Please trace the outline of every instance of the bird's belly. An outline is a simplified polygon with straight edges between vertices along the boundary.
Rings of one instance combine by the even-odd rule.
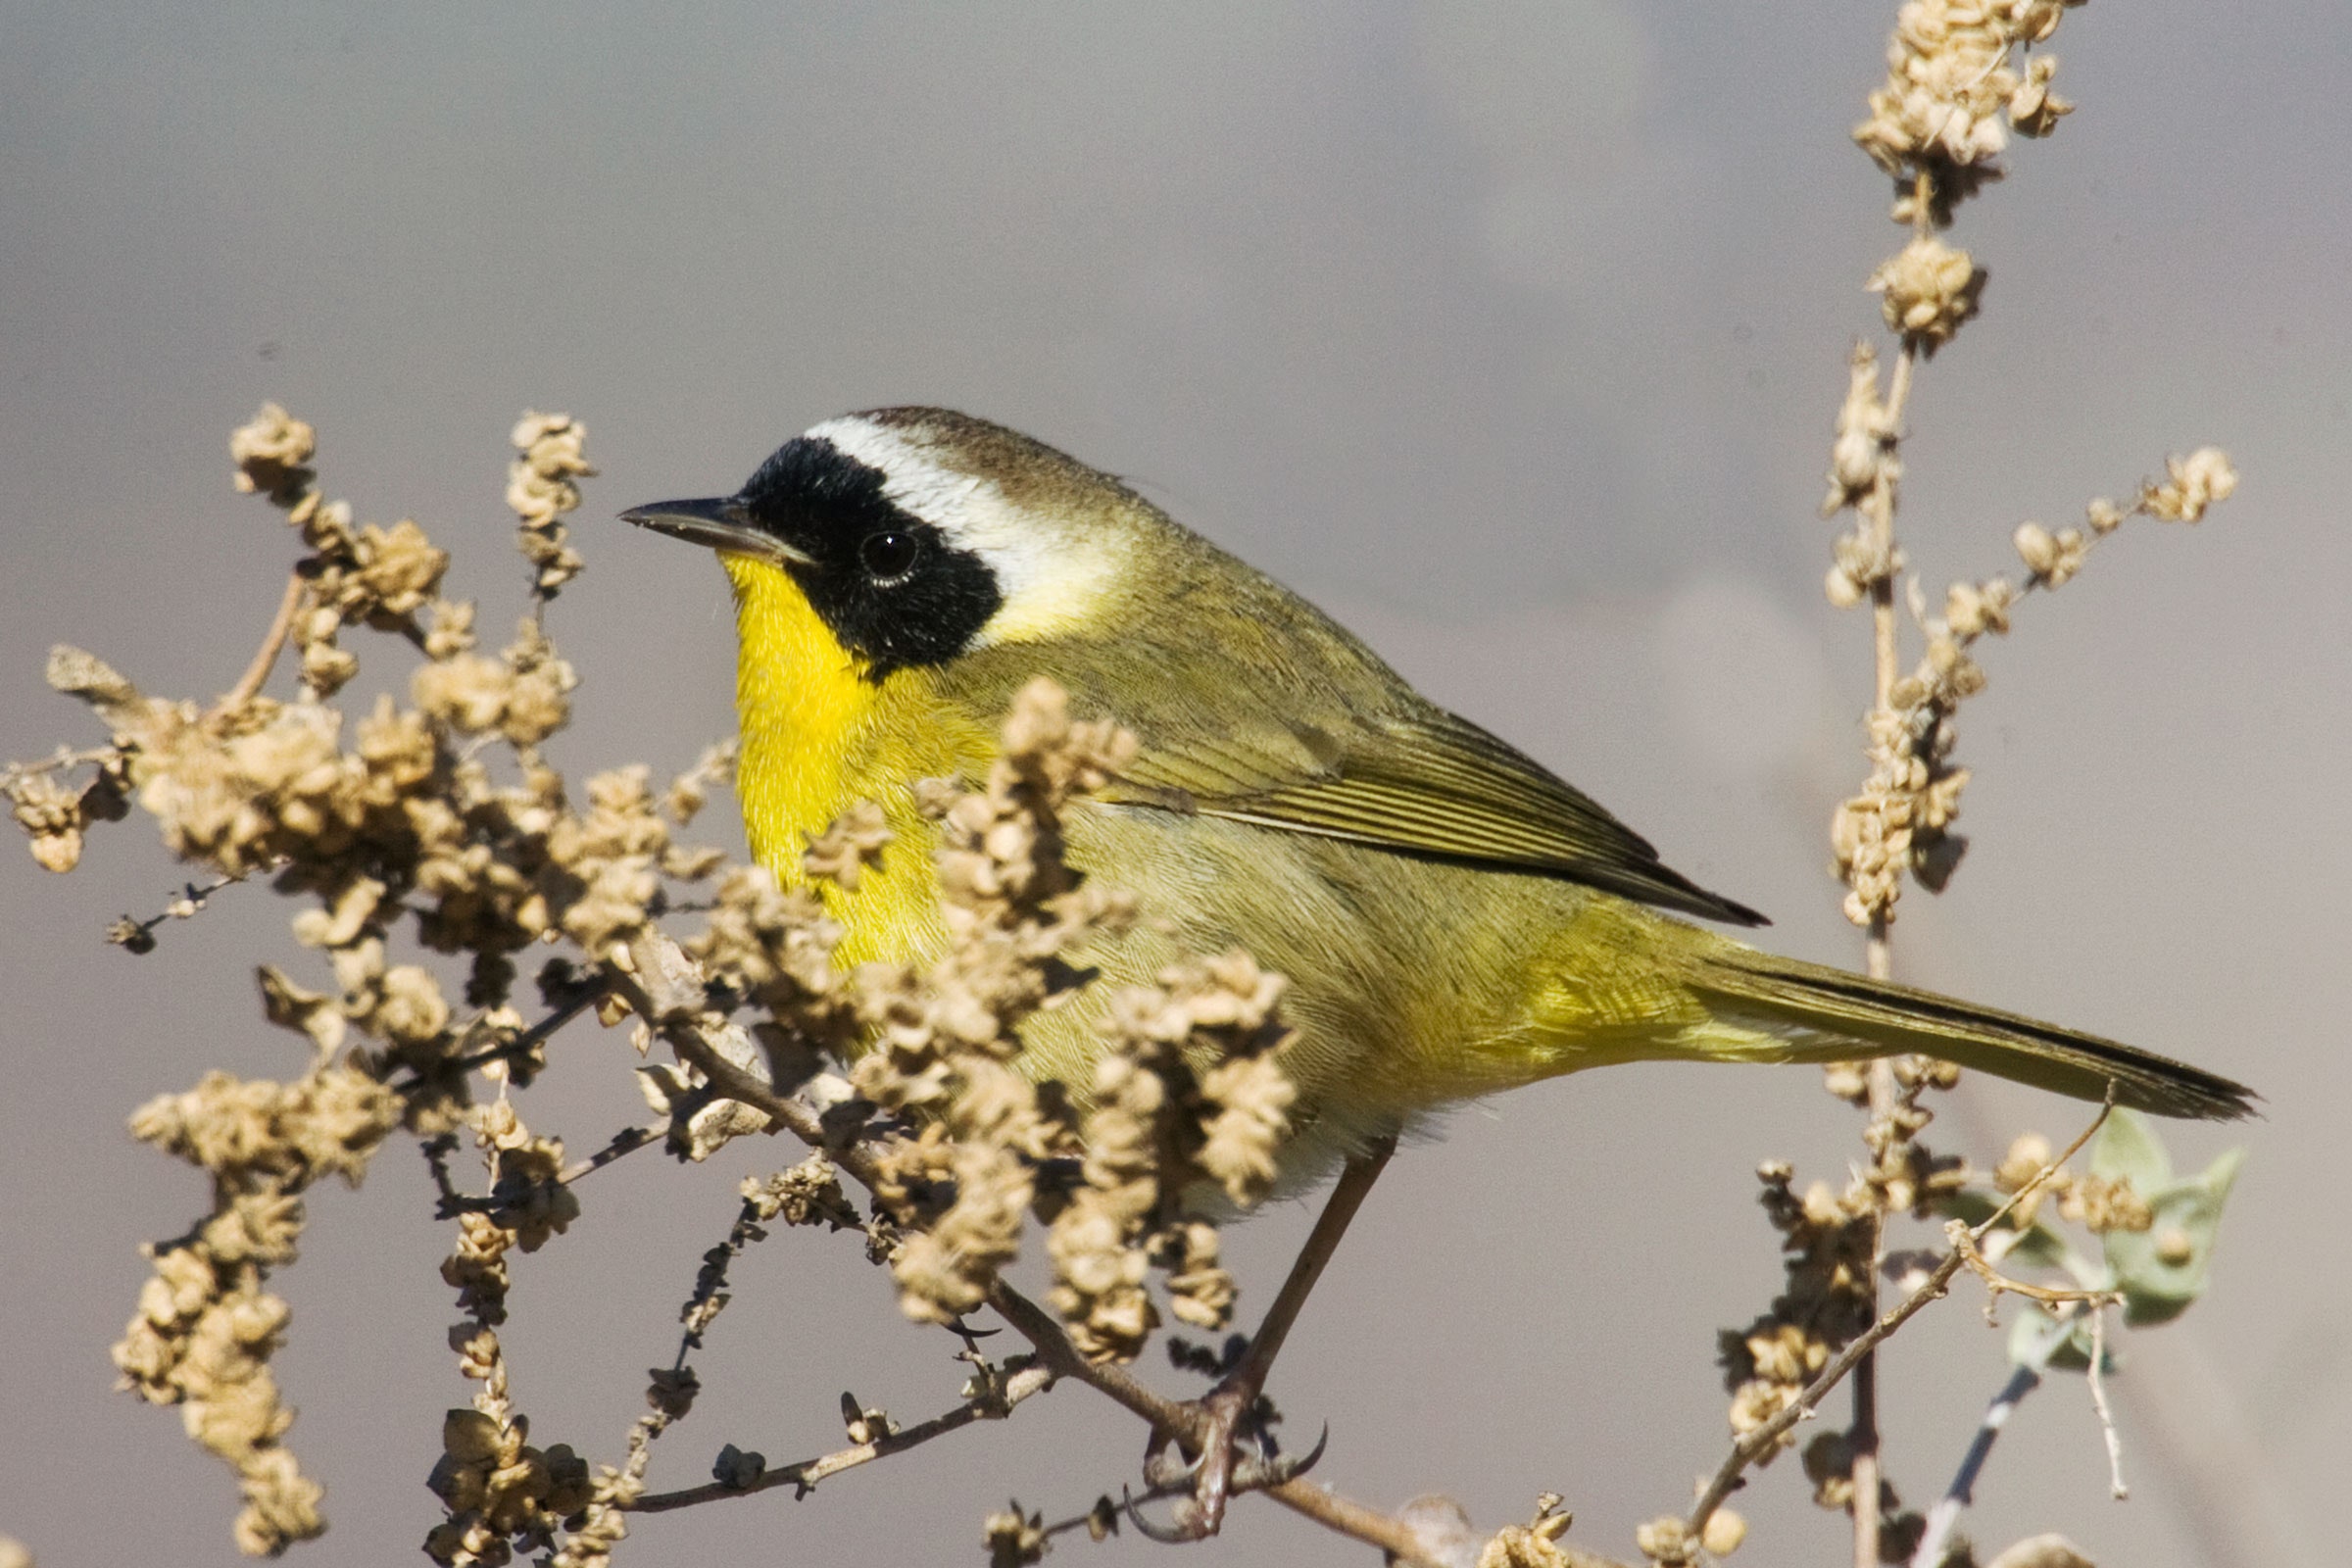
[[[1665,1054],[1693,1018],[1689,998],[1655,959],[1660,939],[1681,924],[1577,884],[1417,858],[1321,838],[1147,808],[1076,803],[1065,825],[1071,863],[1101,884],[1135,894],[1139,917],[1125,934],[1097,938],[1067,958],[1098,973],[1093,986],[1024,1023],[1023,1070],[1038,1081],[1058,1080],[1084,1104],[1104,1046],[1100,1021],[1117,987],[1151,985],[1177,959],[1241,950],[1289,980],[1282,1014],[1296,1034],[1283,1062],[1298,1093],[1291,1113],[1298,1144],[1284,1161],[1283,1190],[1302,1190],[1333,1161],[1376,1136],[1402,1131],[1443,1106],[1592,1065]],[[854,894],[827,893],[847,931],[836,961],[922,961],[947,943],[930,854],[934,830],[907,808],[900,836]]]
[[[1135,931],[1085,954],[1108,985],[1151,983],[1176,957],[1241,949],[1290,980],[1282,1011],[1297,1035],[1283,1061],[1299,1094],[1292,1116],[1304,1144],[1327,1144],[1335,1156],[1443,1106],[1592,1064],[1658,1054],[1662,1041],[1681,1029],[1678,988],[1661,986],[1653,966],[1627,973],[1628,944],[1591,927],[1647,915],[1622,901],[1565,882],[1443,863],[1324,839],[1141,808],[1090,806],[1073,814],[1068,833],[1073,861],[1103,882],[1134,892],[1142,914]],[[1095,1025],[1108,991],[1101,984],[1075,1006],[1039,1018],[1027,1032],[1032,1072],[1086,1088],[1101,1049]]]

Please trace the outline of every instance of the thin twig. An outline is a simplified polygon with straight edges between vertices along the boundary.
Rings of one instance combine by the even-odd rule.
[[[1895,491],[1892,480],[1884,478],[1871,489],[1859,512],[1870,533],[1872,558],[1887,568],[1869,583],[1873,630],[1873,725],[1891,722],[1901,661],[1893,567],[1897,560],[1894,534]],[[1854,1568],[1875,1568],[1879,1561],[1881,1473],[1874,1361],[1866,1353],[1858,1364],[1848,1439],[1851,1453]],[[1901,440],[1900,420],[1911,387],[1918,351],[1912,338],[1903,337],[1889,380],[1884,415],[1890,441]],[[1865,945],[1865,971],[1874,981],[1891,981],[1892,969],[1888,909],[1883,905],[1872,909]],[[1895,1103],[1897,1091],[1891,1064],[1881,1058],[1871,1063],[1868,1076],[1872,1121],[1885,1122]],[[1928,214],[1931,177],[1923,172],[1914,178],[1914,229],[1923,235],[1933,231]],[[1878,1269],[1883,1257],[1884,1212],[1875,1216],[1871,1262],[1866,1286],[1876,1312]]]
[[[639,1149],[662,1141],[668,1134],[668,1121],[657,1124],[632,1126],[622,1129],[594,1153],[564,1168],[552,1179],[555,1186],[568,1186]],[[512,1206],[511,1201],[490,1196],[475,1197],[463,1194],[446,1182],[435,1217],[446,1220],[464,1212],[497,1213]]]
[[[223,874],[207,884],[188,883],[163,910],[145,919],[138,919],[126,913],[108,931],[108,942],[138,953],[152,951],[154,932],[172,918],[190,918],[206,906],[211,896],[246,879],[243,874]]]
[[[1428,1546],[1411,1527],[1399,1519],[1343,1497],[1316,1483],[1298,1477],[1267,1491],[1266,1495],[1336,1532],[1381,1548],[1393,1563],[1410,1564],[1414,1568],[1447,1568],[1429,1554]]]
[[[1956,1250],[1946,1254],[1922,1285],[1850,1343],[1798,1396],[1771,1419],[1740,1441],[1700,1496],[1686,1525],[1686,1534],[1695,1537],[1702,1532],[1706,1521],[1740,1484],[1740,1474],[1754,1461],[1773,1450],[1782,1435],[1815,1412],[1818,1405],[1870,1351],[1927,1304],[1946,1294],[1949,1283],[1964,1260]]]
[[[1016,1290],[999,1281],[990,1294],[990,1304],[1032,1344],[1048,1367],[1097,1389],[1161,1431],[1197,1445],[1206,1433],[1210,1417],[1199,1404],[1170,1400],[1144,1386],[1121,1366],[1092,1364],[1078,1351],[1057,1321]],[[1302,1477],[1262,1489],[1265,1495],[1337,1532],[1375,1545],[1413,1568],[1446,1568],[1429,1557],[1426,1545],[1408,1524],[1395,1517],[1341,1496]],[[1609,1568],[1599,1559],[1592,1559],[1595,1568]]]
[[[649,1126],[624,1126],[587,1159],[577,1159],[555,1174],[555,1186],[565,1187],[634,1152],[671,1136],[668,1115]],[[509,1203],[493,1197],[469,1197],[445,1183],[445,1192],[433,1218],[448,1220],[464,1213],[497,1213]]]
[[[509,1042],[445,1063],[443,1070],[454,1073],[468,1072],[497,1061],[527,1054],[608,995],[608,988],[600,984],[585,987],[575,996],[557,1005],[546,1017]],[[420,1079],[396,1087],[404,1093],[420,1086]]]
[[[829,1477],[913,1447],[977,1422],[1004,1418],[1012,1407],[1053,1386],[1057,1374],[1042,1364],[1014,1371],[999,1392],[970,1399],[941,1415],[864,1444],[851,1446],[819,1457],[765,1471],[757,1479],[739,1487],[717,1481],[701,1487],[651,1494],[622,1505],[623,1511],[641,1513],[665,1512],[726,1498],[748,1496],[782,1486],[796,1487],[796,1495],[805,1495]]]
[[[1855,1364],[1848,1439],[1854,1568],[1877,1568],[1880,1558],[1882,1478],[1875,1355],[1865,1352]],[[1870,1124],[1892,1135],[1900,1092],[1891,1063],[1882,1057],[1871,1062],[1868,1073]],[[1868,1308],[1874,1315],[1878,1309],[1878,1283],[1885,1252],[1884,1190],[1873,1188],[1874,1207],[1871,1217],[1871,1255],[1863,1286],[1868,1295]],[[1873,978],[1890,979],[1891,960],[1884,910],[1874,914],[1866,958]],[[1894,1152],[1890,1145],[1876,1152],[1874,1157],[1884,1161]],[[1882,675],[1892,647],[1882,645]]]
[[[2093,1306],[2090,1327],[2091,1349],[2086,1379],[2092,1403],[2100,1422],[2110,1464],[2112,1497],[2118,1501],[2127,1499],[2131,1494],[2122,1474],[2122,1449],[2120,1438],[2106,1396],[2104,1384],[2104,1306]]]
[[[2102,1305],[2113,1303],[2119,1298],[2114,1291],[2043,1286],[2007,1276],[1984,1256],[1970,1233],[1955,1226],[1950,1232],[1954,1245],[1962,1253],[1967,1264],[1985,1284],[1995,1298],[2002,1294],[2015,1294],[2048,1306],[2084,1303]]]
[[[306,577],[298,570],[290,573],[278,608],[259,649],[237,682],[216,705],[214,712],[226,712],[242,707],[258,694],[270,675],[289,636],[306,585]]]
[[[668,1135],[672,1122],[666,1118],[660,1123],[630,1126],[619,1131],[592,1155],[565,1168],[555,1178],[558,1184],[566,1186],[639,1149],[661,1142]]]
[[[1210,1419],[1199,1404],[1169,1399],[1140,1382],[1126,1368],[1112,1363],[1093,1364],[1079,1351],[1058,1321],[1032,1299],[1000,1279],[990,1289],[988,1304],[1033,1347],[1045,1365],[1057,1374],[1088,1384],[1150,1423],[1154,1429],[1196,1445],[1204,1437]]]
[[[51,757],[31,761],[11,762],[0,768],[0,790],[5,790],[22,779],[83,765],[103,763],[118,755],[117,747],[108,746],[76,750],[62,747]]]
[[[1939,1261],[1925,1282],[1846,1347],[1793,1401],[1739,1442],[1700,1496],[1686,1524],[1686,1534],[1696,1539],[1715,1510],[1740,1485],[1743,1471],[1777,1446],[1781,1436],[1814,1413],[1819,1403],[1873,1349],[1930,1302],[1943,1296],[1966,1258],[1956,1244]],[[1981,1240],[2025,1198],[2041,1187],[2095,1135],[2113,1110],[2112,1090],[2109,1102],[2073,1143],[1981,1224],[1963,1231],[1972,1243]]]

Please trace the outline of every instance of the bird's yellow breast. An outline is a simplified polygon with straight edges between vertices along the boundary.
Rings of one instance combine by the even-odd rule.
[[[721,558],[734,588],[739,631],[737,690],[741,744],[737,786],[753,857],[788,887],[809,884],[801,858],[809,840],[855,806],[869,801],[881,804],[894,836],[878,867],[867,869],[854,895],[826,882],[818,888],[848,934],[836,952],[836,962],[906,961],[937,952],[945,943],[932,852],[937,832],[915,808],[909,784],[923,778],[981,778],[994,749],[990,730],[941,704],[925,671],[904,668],[874,681],[862,662],[840,644],[785,569],[742,555]]]

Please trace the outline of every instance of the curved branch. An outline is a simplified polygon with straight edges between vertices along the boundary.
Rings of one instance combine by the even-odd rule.
[[[234,686],[216,705],[216,712],[228,711],[241,707],[258,694],[270,675],[289,636],[301,601],[306,580],[300,570],[290,573],[278,608],[260,647]]]

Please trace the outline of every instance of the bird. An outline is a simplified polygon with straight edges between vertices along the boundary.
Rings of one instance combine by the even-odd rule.
[[[1450,1106],[1565,1074],[1627,1061],[1818,1062],[1917,1053],[2058,1093],[2175,1116],[2227,1119],[2250,1113],[2252,1091],[2199,1067],[2004,1010],[1770,953],[1703,924],[1757,927],[1763,916],[1669,868],[1647,839],[1508,742],[1429,701],[1353,634],[1296,593],[1178,522],[1122,481],[1011,429],[941,408],[897,407],[837,416],[784,442],[734,494],[632,508],[627,521],[715,550],[733,590],[737,635],[738,790],[752,856],[787,885],[808,881],[800,859],[809,838],[861,802],[881,804],[897,849],[852,890],[821,889],[844,932],[836,961],[921,960],[948,942],[915,780],[985,777],[1014,696],[1040,675],[1061,686],[1075,717],[1113,719],[1139,743],[1118,779],[1073,806],[1062,826],[1072,867],[1133,893],[1152,917],[1086,956],[1108,982],[1146,985],[1180,956],[1242,950],[1286,978],[1284,1068],[1296,1088],[1279,1190],[1304,1191],[1340,1166],[1349,1214],[1397,1139]],[[1083,1095],[1104,1045],[1084,1000],[1024,1024],[1024,1070]],[[1212,1532],[1227,1478],[1218,1475],[1200,1498]]]

